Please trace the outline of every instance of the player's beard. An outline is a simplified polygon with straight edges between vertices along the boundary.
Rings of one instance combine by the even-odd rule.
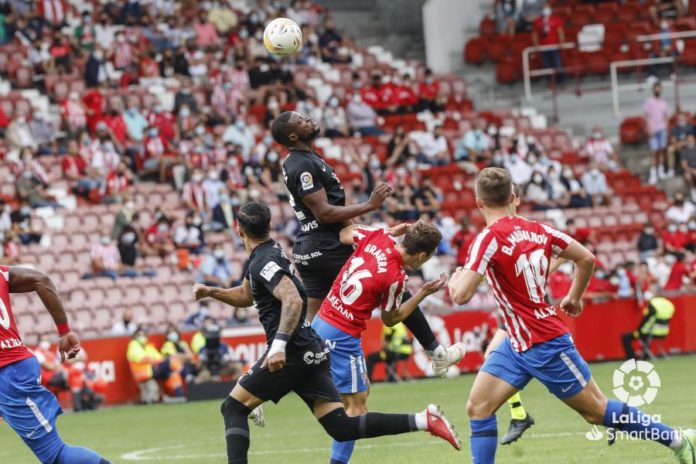
[[[319,135],[321,131],[318,125],[316,127],[315,126],[311,132],[310,132],[305,140],[305,142],[309,142],[315,139]]]

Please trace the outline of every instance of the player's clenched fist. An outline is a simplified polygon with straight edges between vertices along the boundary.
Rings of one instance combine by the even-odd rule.
[[[569,316],[575,317],[579,316],[582,312],[583,308],[583,303],[582,299],[574,300],[569,297],[565,297],[562,301],[560,305],[561,310]]]
[[[206,286],[202,284],[193,284],[192,290],[194,298],[197,301],[201,299],[206,298],[208,297],[210,293],[210,289]]]
[[[262,367],[267,367],[270,372],[275,372],[281,370],[285,366],[286,360],[286,356],[285,352],[278,352],[270,355],[263,361]]]
[[[60,337],[58,344],[58,347],[61,358],[61,362],[65,361],[67,357],[67,359],[72,359],[76,357],[80,350],[80,344],[78,336],[73,332],[71,331]]]

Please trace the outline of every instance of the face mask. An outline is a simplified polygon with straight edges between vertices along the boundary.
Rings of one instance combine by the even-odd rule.
[[[517,155],[511,155],[510,157],[510,161],[512,164],[516,164],[518,160],[518,159]]]
[[[224,203],[228,202],[230,198],[228,194],[221,194],[219,198],[220,202]]]
[[[646,229],[645,232],[646,235],[652,235],[654,234],[654,230],[652,229]]]
[[[25,124],[26,122],[26,120],[24,116],[21,116],[17,118],[17,123],[21,125]]]
[[[563,177],[567,179],[568,179],[573,177],[573,173],[572,170],[568,169],[567,169],[563,171]]]
[[[236,197],[232,197],[230,200],[231,205],[234,206],[239,206],[241,203],[240,199]]]
[[[21,207],[20,210],[21,215],[26,216],[31,214],[31,208],[26,206],[25,207]]]
[[[168,225],[166,224],[160,224],[159,226],[158,224],[157,230],[162,233],[167,232],[168,230]]]
[[[614,276],[609,279],[609,281],[612,285],[617,286],[619,285],[620,281],[619,277]]]
[[[596,139],[601,139],[603,135],[601,132],[594,132],[592,135],[593,138]]]
[[[670,224],[667,228],[670,233],[673,233],[677,231],[677,226],[673,224]]]
[[[531,155],[527,157],[527,160],[528,164],[532,165],[536,164],[537,160],[536,156],[532,155]]]
[[[233,158],[235,157],[228,159],[227,163],[229,165],[227,166],[235,167],[238,165],[238,161],[237,158]]]
[[[141,344],[144,345],[147,343],[148,339],[146,336],[141,336],[137,337],[137,341]]]
[[[205,133],[205,128],[201,126],[197,126],[195,130],[195,134],[199,136],[203,136]]]
[[[101,239],[101,243],[105,245],[107,245],[109,244],[111,240],[109,236],[103,236]]]
[[[543,183],[542,182],[542,176],[538,175],[534,175],[536,176],[533,176],[533,182],[537,184]]]
[[[180,113],[181,116],[184,117],[184,118],[189,116],[190,115],[190,111],[189,108],[181,108]]]
[[[121,241],[124,243],[130,244],[134,242],[136,238],[136,234],[132,232],[127,232],[122,235]]]
[[[379,160],[375,159],[371,159],[369,163],[369,167],[373,170],[376,170],[380,168],[380,164]]]
[[[592,175],[596,177],[597,176],[600,174],[600,170],[598,168],[594,168],[590,171]]]
[[[101,61],[103,58],[103,53],[101,51],[98,51],[94,52],[94,58],[99,61]]]
[[[247,39],[249,36],[248,30],[246,29],[242,29],[239,33],[239,37],[242,39]]]
[[[268,161],[273,163],[277,161],[278,159],[278,154],[274,152],[270,152],[267,156]]]
[[[551,15],[551,9],[547,7],[544,7],[542,11],[543,16],[545,16],[547,17]]]
[[[46,341],[41,341],[39,345],[39,348],[45,351],[49,350],[50,348],[50,342]]]
[[[357,104],[359,104],[361,102],[361,98],[360,95],[355,95],[352,97],[352,101]]]
[[[235,127],[241,130],[245,129],[246,125],[244,121],[242,120],[238,120],[240,121],[235,122]],[[269,103],[270,105],[270,102]]]
[[[688,226],[689,230],[696,230],[696,222],[692,221],[693,222],[689,222]]]
[[[202,181],[203,180],[203,176],[199,174],[195,174],[197,175],[192,176],[192,180],[197,183]]]
[[[273,110],[272,111],[279,109],[279,105],[277,101],[275,100],[269,100],[267,105],[269,110]]]
[[[208,174],[208,179],[213,180],[217,180],[219,177],[219,175],[217,171],[210,171]]]
[[[193,218],[193,225],[196,226],[200,226],[202,223],[202,218],[197,216]]]
[[[333,98],[329,100],[329,106],[333,108],[335,108],[339,106],[339,102],[338,99],[334,98]]]
[[[171,342],[177,342],[179,339],[179,334],[176,332],[169,332],[167,335],[167,340]]]
[[[417,169],[417,161],[412,159],[410,160],[408,160],[406,164],[407,168],[410,171],[415,171],[413,170]]]
[[[668,29],[669,28],[669,24],[665,21],[662,21],[660,25],[660,26],[663,31]]]
[[[149,133],[150,135],[150,137],[157,137],[158,134],[158,130],[156,129],[151,129]]]
[[[595,277],[599,279],[604,279],[606,275],[604,271],[599,271],[595,273]]]
[[[259,41],[263,39],[263,33],[259,31],[260,32],[256,32],[254,36],[256,40],[260,40]]]
[[[33,173],[32,175],[31,171],[24,171],[23,173],[23,177],[26,179],[31,179],[33,177]]]
[[[219,249],[217,250],[215,250],[213,254],[214,256],[217,260],[221,260],[224,259],[224,251]]]

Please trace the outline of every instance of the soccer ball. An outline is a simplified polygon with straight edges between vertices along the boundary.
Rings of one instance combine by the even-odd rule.
[[[300,27],[293,20],[286,18],[277,18],[269,23],[265,29],[263,37],[265,48],[272,54],[280,57],[284,57],[292,54],[298,51],[302,45],[302,35]]]

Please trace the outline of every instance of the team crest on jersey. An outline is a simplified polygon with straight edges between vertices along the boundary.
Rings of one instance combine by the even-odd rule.
[[[313,179],[312,175],[308,172],[303,172],[300,176],[300,180],[301,186],[303,190],[308,190],[313,188]]]

